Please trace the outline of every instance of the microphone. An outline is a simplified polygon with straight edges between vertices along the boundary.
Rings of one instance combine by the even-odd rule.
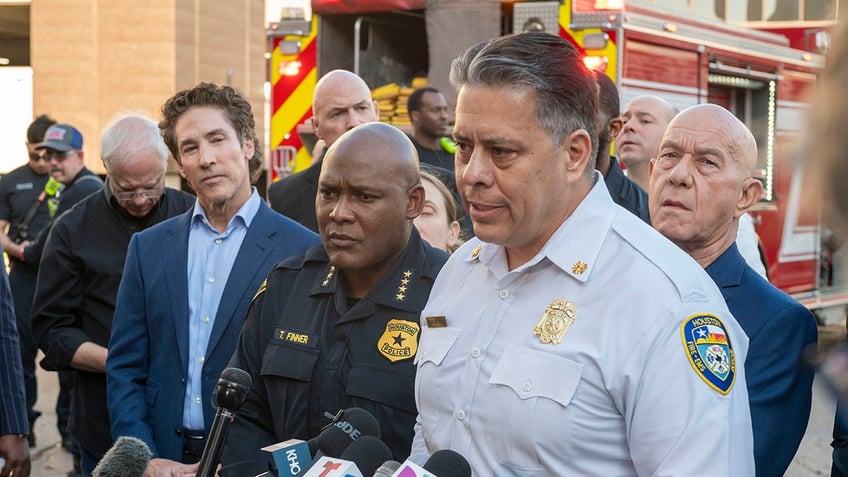
[[[340,457],[354,462],[362,474],[366,476],[372,476],[380,465],[386,461],[392,458],[392,453],[388,446],[379,439],[373,436],[365,435],[354,441],[346,448]]]
[[[143,477],[145,469],[152,457],[152,453],[146,443],[136,437],[126,436],[120,436],[113,446],[106,452],[100,461],[92,471],[92,477]]]
[[[211,427],[209,436],[203,450],[196,477],[214,477],[228,433],[236,412],[244,403],[252,386],[252,378],[246,371],[232,367],[228,367],[221,373],[212,398],[217,405],[216,413]]]
[[[391,457],[392,453],[384,443],[374,436],[362,436],[350,444],[345,450],[340,457],[323,456],[302,477],[360,477],[371,476],[380,464]]]
[[[432,454],[422,467],[407,459],[391,477],[471,477],[472,474],[470,466],[466,459],[458,453],[449,449],[443,449]]]
[[[309,447],[316,461],[323,456],[340,457],[343,451],[353,442],[362,436],[372,436],[380,439],[381,433],[379,423],[373,415],[363,409],[355,407],[340,411],[334,416],[332,422],[322,430],[318,436],[308,441]]]
[[[422,467],[436,476],[443,477],[472,477],[472,471],[468,461],[460,454],[450,449],[445,449],[434,452]]]
[[[374,473],[372,477],[391,477],[400,467],[402,463],[392,460],[385,461]]]
[[[270,453],[279,477],[293,477],[301,474],[312,465],[312,459],[309,447],[307,442],[299,439],[291,439],[264,447],[260,450]]]

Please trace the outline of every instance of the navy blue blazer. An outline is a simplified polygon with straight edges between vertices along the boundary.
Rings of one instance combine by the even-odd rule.
[[[126,435],[137,437],[147,443],[154,456],[181,462],[183,454],[182,423],[188,364],[189,307],[187,293],[187,260],[189,231],[194,208],[137,234],[131,240],[119,290],[111,333],[107,363],[107,396],[113,440]],[[247,232],[228,279],[218,308],[202,370],[202,390],[204,419],[207,435],[214,418],[211,396],[220,374],[231,358],[251,300],[272,267],[287,257],[300,254],[320,242],[318,236],[295,222],[273,211],[263,201]]]
[[[705,270],[719,287],[731,312],[748,336],[749,345],[745,368],[753,429],[756,476],[761,477],[782,476],[793,459],[807,427],[810,414],[814,371],[801,363],[801,353],[806,346],[816,344],[818,335],[815,319],[809,310],[764,279],[748,266],[734,244]]]

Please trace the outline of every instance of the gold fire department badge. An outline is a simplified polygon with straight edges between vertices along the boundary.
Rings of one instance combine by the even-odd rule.
[[[542,317],[534,329],[534,335],[539,336],[541,344],[557,344],[561,342],[563,336],[567,330],[575,320],[576,316],[576,312],[574,304],[564,299],[558,299],[548,305]]]
[[[418,338],[420,330],[419,324],[415,322],[396,319],[391,319],[387,324],[384,332],[378,341],[377,347],[379,352],[391,362],[395,362],[413,358],[417,352]]]

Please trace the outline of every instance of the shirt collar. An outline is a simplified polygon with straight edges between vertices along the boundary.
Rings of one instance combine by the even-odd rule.
[[[231,219],[227,226],[227,230],[232,227],[236,219],[240,220],[244,227],[249,228],[260,207],[261,200],[259,196],[256,188],[252,186],[252,192],[248,199],[240,208]],[[199,221],[205,224],[209,223],[208,219],[202,206],[197,199],[193,208],[192,221],[193,224]]]
[[[518,272],[534,266],[545,258],[580,282],[585,282],[591,275],[614,218],[616,209],[600,173],[595,171],[594,186],[574,211],[557,229],[548,241],[532,259],[514,270]],[[479,242],[463,260],[468,261],[478,260],[490,268],[501,268],[506,271],[506,254],[503,246]]]

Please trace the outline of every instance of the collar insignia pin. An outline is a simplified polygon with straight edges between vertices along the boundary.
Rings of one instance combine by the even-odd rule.
[[[588,265],[584,262],[580,260],[575,263],[571,266],[573,273],[574,273],[579,275],[584,273],[588,269]]]

